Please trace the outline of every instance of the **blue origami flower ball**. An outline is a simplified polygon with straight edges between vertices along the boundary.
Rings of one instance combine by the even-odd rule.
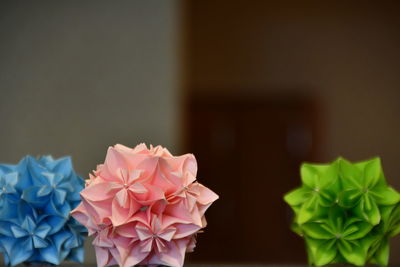
[[[50,156],[44,156],[37,159],[27,155],[16,165],[0,164],[0,250],[4,255],[5,264],[13,266],[23,262],[46,262],[52,264],[59,264],[66,259],[78,262],[83,262],[84,254],[83,245],[87,230],[68,214],[80,203],[80,192],[84,186],[84,180],[74,172],[70,157],[54,159]]]

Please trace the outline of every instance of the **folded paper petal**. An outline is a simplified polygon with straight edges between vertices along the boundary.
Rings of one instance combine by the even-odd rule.
[[[147,264],[151,266],[158,264],[173,266],[183,266],[185,252],[194,249],[194,236],[206,225],[204,214],[206,210],[218,197],[214,192],[196,182],[197,164],[193,154],[188,154],[176,157],[166,149],[160,146],[147,148],[143,143],[133,149],[119,144],[108,149],[104,164],[99,164],[86,183],[86,188],[81,192],[82,202],[71,214],[80,222],[85,225],[94,237],[93,245],[95,246],[98,266],[102,267],[115,263],[123,267]]]
[[[0,196],[0,230],[0,250],[4,255],[5,263],[13,266],[23,262],[45,262],[57,265],[67,258],[71,260],[83,260],[83,242],[86,231],[78,222],[70,217],[69,212],[79,204],[79,193],[83,188],[84,181],[74,172],[70,158],[54,159],[50,156],[46,156],[38,158],[27,156],[16,165],[8,165],[0,164],[0,184],[8,196]]]
[[[340,263],[348,263],[362,267],[365,263],[379,264],[385,267],[388,263],[388,252],[387,242],[389,237],[399,233],[400,218],[399,214],[400,200],[400,194],[386,183],[382,168],[380,159],[376,158],[356,163],[352,163],[342,158],[339,158],[330,164],[312,164],[306,163],[302,164],[300,172],[301,174],[302,186],[286,194],[284,199],[291,207],[294,212],[292,230],[301,236],[305,238],[309,261],[309,265],[322,265]]]

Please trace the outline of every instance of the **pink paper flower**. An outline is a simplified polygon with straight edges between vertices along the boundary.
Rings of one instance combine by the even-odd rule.
[[[204,215],[209,206],[218,198],[216,194],[196,181],[197,165],[196,160],[192,154],[173,156],[167,149],[160,146],[147,148],[146,144],[141,144],[132,149],[119,144],[108,149],[104,164],[98,165],[96,169],[86,182],[86,187],[81,193],[82,201],[78,207],[72,211],[72,216],[88,228],[89,234],[94,236],[93,244],[96,251],[97,265],[101,267],[116,264],[125,267],[133,266],[138,264],[178,266],[182,266],[184,261],[185,253],[193,250],[195,246],[195,238],[197,233],[207,225]]]

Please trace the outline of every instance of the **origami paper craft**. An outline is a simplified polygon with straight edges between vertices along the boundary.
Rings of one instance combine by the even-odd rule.
[[[104,164],[99,165],[87,181],[85,189],[81,193],[82,203],[70,214],[88,228],[89,234],[94,236],[93,244],[95,248],[98,267],[116,264],[123,267],[146,264],[153,265],[183,266],[185,252],[192,251],[195,245],[195,238],[197,233],[207,225],[204,215],[209,206],[218,198],[216,194],[196,181],[197,165],[194,155],[172,156],[167,149],[160,146],[147,148],[146,144],[140,144],[133,149],[119,144],[108,149]]]
[[[353,164],[343,158],[339,158],[331,164],[321,165],[304,163],[301,167],[302,186],[286,194],[284,199],[292,208],[295,214],[292,229],[305,239],[310,264],[319,266],[334,263],[350,263],[362,267],[366,262],[387,266],[389,255],[389,238],[400,233],[400,194],[387,184],[381,165],[381,160],[377,158]]]
[[[69,215],[70,211],[78,205],[80,201],[79,193],[83,188],[85,181],[74,172],[70,157],[54,159],[50,156],[44,156],[38,159],[26,155],[17,165],[0,164],[0,250],[4,256],[5,264],[13,266],[23,262],[28,263],[40,263],[59,264],[64,260],[70,260],[78,262],[83,262],[84,253],[83,248],[84,237],[88,230]]]

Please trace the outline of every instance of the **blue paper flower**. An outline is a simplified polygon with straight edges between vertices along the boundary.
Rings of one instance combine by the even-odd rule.
[[[68,214],[80,203],[80,192],[84,186],[84,180],[74,172],[70,157],[54,159],[50,156],[44,156],[38,159],[26,155],[17,165],[0,164],[0,252],[4,254],[5,264],[13,266],[23,262],[45,262],[53,264],[59,264],[66,259],[78,262],[83,262],[84,254],[83,245],[87,230]]]

